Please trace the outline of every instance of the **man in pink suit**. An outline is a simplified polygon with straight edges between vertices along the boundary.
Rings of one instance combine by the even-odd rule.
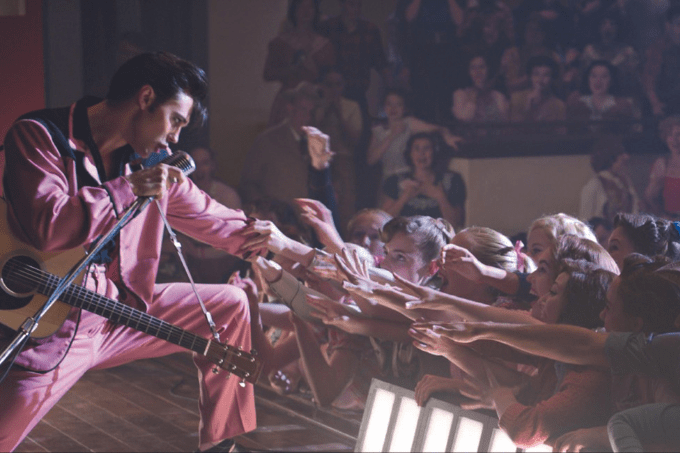
[[[135,152],[143,160],[177,142],[182,127],[205,118],[206,77],[200,68],[168,53],[146,53],[129,60],[115,73],[105,100],[85,98],[67,108],[32,112],[17,120],[5,138],[6,162],[4,184],[10,227],[17,237],[40,251],[59,251],[88,246],[110,230],[123,211],[139,197],[156,197],[172,228],[237,256],[245,238],[240,233],[248,220],[241,211],[229,209],[210,198],[176,168],[161,164],[133,172],[131,158]],[[41,340],[31,339],[0,386],[0,451],[11,451],[88,369],[112,367],[134,360],[171,354],[185,349],[74,307],[56,334]],[[86,271],[83,286],[208,339],[211,333],[189,283],[154,284],[161,248],[164,224],[155,205],[137,215]],[[214,365],[199,355],[194,355],[200,382],[199,450],[206,450],[229,438],[255,428],[253,386],[240,387],[237,377],[211,373]],[[250,318],[246,296],[242,290],[230,285],[198,285],[198,291],[214,319],[222,341],[251,350]],[[0,349],[4,349],[13,333],[0,325]]]

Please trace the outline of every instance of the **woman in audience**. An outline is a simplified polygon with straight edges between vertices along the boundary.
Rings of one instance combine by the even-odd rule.
[[[654,163],[650,173],[649,182],[645,192],[645,200],[649,211],[657,215],[673,220],[680,220],[680,115],[666,117],[659,125],[659,134],[661,139],[667,146],[669,154],[659,158]]]
[[[264,80],[269,82],[274,81],[281,83],[281,88],[273,103],[268,124],[272,126],[277,124],[285,118],[285,101],[282,96],[283,91],[297,87],[300,82],[306,81],[314,84],[323,70],[333,67],[336,60],[335,53],[332,43],[316,31],[320,16],[319,5],[319,0],[291,0],[287,15],[287,26],[283,28],[282,32],[270,42],[264,70]]]
[[[566,118],[566,114],[564,102],[555,96],[553,90],[553,85],[558,76],[558,66],[552,58],[547,56],[537,56],[531,58],[527,64],[526,68],[530,83],[530,89],[513,93],[510,102],[510,121],[517,122],[564,121]]]
[[[404,156],[409,169],[390,176],[385,181],[383,187],[384,201],[382,209],[392,215],[410,216],[415,215],[425,215],[435,218],[442,217],[456,228],[460,228],[464,224],[465,212],[464,204],[467,190],[460,174],[448,170],[448,160],[439,148],[437,142],[432,135],[425,133],[419,133],[411,136],[408,140]]]
[[[680,379],[680,337],[677,333],[680,328],[680,271],[675,263],[669,265],[665,259],[651,260],[641,255],[632,255],[625,260],[622,273],[614,282],[607,296],[607,305],[601,314],[607,333],[598,332],[573,326],[525,326],[489,323],[461,323],[432,328],[439,335],[453,341],[465,343],[481,340],[492,340],[506,344],[524,352],[576,365],[594,365],[612,368],[612,378],[619,391],[614,393],[616,408],[624,411],[616,414],[609,422],[609,440],[604,426],[590,430],[581,430],[564,436],[555,444],[559,451],[578,451],[584,448],[601,451],[609,448],[609,441],[614,451],[676,451],[680,446],[680,408],[677,390]],[[427,326],[418,326],[419,331]]]
[[[591,156],[591,166],[596,175],[582,188],[579,213],[579,217],[583,219],[590,219],[594,217],[600,217],[611,223],[617,213],[637,213],[639,209],[639,198],[630,177],[630,172],[627,165],[629,158],[621,140],[616,137],[603,137],[594,144]]]
[[[631,127],[630,122],[623,122],[633,118],[635,114],[633,105],[630,100],[618,96],[618,89],[616,69],[607,60],[598,60],[591,63],[584,74],[580,93],[575,91],[567,100],[567,119],[577,123],[573,125],[574,131],[583,131],[621,133],[628,131]],[[608,121],[604,124],[586,124],[590,121]]]
[[[404,156],[408,140],[412,134],[440,132],[448,145],[457,149],[460,138],[452,135],[447,128],[430,124],[408,115],[406,96],[404,92],[392,89],[387,92],[384,102],[384,109],[387,119],[387,123],[383,125],[377,125],[372,128],[372,136],[367,155],[367,161],[369,165],[374,165],[380,162],[382,166],[383,181],[390,176],[408,168]]]
[[[509,350],[495,350],[484,345],[474,345],[470,348],[447,341],[432,341],[431,337],[413,329],[411,333],[416,340],[415,345],[423,350],[445,355],[449,360],[464,368],[472,363],[483,364],[482,372],[473,375],[477,380],[470,383],[473,388],[478,387],[479,395],[469,389],[463,389],[467,396],[479,398],[482,406],[495,408],[498,414],[500,426],[519,447],[526,448],[546,443],[551,444],[562,434],[581,428],[588,428],[602,424],[611,414],[608,402],[609,380],[607,374],[594,368],[576,367],[567,367],[554,362],[516,354]],[[567,324],[593,328],[602,325],[598,315],[603,308],[607,289],[614,276],[611,272],[593,267],[589,264],[567,260],[548,293],[541,297],[532,309],[532,315],[526,317],[534,324]],[[503,392],[488,388],[487,378],[503,382]],[[430,388],[417,388],[416,395],[421,404],[425,401]],[[511,363],[507,370],[500,369],[499,362],[488,361],[492,355]],[[516,382],[508,381],[508,371],[516,372]],[[536,375],[528,376],[518,371],[538,370]],[[511,364],[521,363],[533,367],[523,369]]]
[[[677,222],[673,222],[646,214],[630,214],[620,213],[614,219],[614,228],[609,239],[608,251],[622,269],[625,257],[633,253],[638,253],[650,257],[661,255],[665,256],[674,261],[680,260],[680,233]]]
[[[491,87],[488,78],[488,66],[484,56],[476,55],[471,58],[468,66],[471,85],[466,88],[456,90],[453,94],[453,104],[452,111],[455,118],[462,122],[475,122],[488,123],[508,121],[509,104],[505,96]]]
[[[309,323],[296,316],[290,316],[294,325],[303,366],[303,372],[319,405],[332,404],[337,407],[348,408],[363,407],[367,396],[371,378],[376,376],[401,378],[402,385],[413,379],[418,370],[418,363],[409,347],[407,332],[408,319],[404,318],[405,323],[400,324],[382,319],[354,317],[347,311],[340,310],[333,304],[324,303],[320,300],[309,300],[311,306],[318,310],[317,316],[327,325],[336,327],[344,332],[332,329],[328,348],[325,357]],[[433,265],[438,257],[441,249],[449,241],[452,230],[440,221],[426,217],[397,217],[385,224],[382,233],[386,255],[380,266],[409,281],[423,283],[433,275]],[[369,340],[368,335],[396,341],[390,345]],[[406,340],[406,348],[399,344],[399,340]],[[389,373],[385,368],[392,368]]]

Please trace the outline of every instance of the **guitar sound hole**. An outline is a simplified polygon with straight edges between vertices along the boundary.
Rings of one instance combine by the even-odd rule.
[[[13,296],[18,297],[24,297],[32,294],[37,289],[38,273],[41,266],[35,260],[30,257],[21,255],[13,257],[5,263],[2,269],[2,282],[3,290]]]

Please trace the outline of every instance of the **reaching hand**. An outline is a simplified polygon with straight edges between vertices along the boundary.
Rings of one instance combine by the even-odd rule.
[[[130,184],[133,192],[136,196],[147,197],[162,198],[167,190],[173,184],[178,183],[182,183],[187,179],[179,168],[163,164],[159,164],[152,167],[131,173],[125,177]]]
[[[255,220],[246,225],[238,234],[248,237],[238,250],[240,254],[253,253],[258,254],[265,250],[271,251],[276,254],[279,254],[286,250],[292,240],[283,234],[272,221]]]
[[[320,242],[332,253],[340,253],[344,245],[343,241],[335,226],[331,211],[319,201],[309,199],[299,198],[293,201],[302,209],[301,217],[304,223],[312,227],[317,235]]]
[[[433,323],[429,323],[413,323],[412,328],[418,331],[430,329],[436,333],[447,338],[452,341],[458,343],[470,343],[480,339],[480,327],[489,325],[494,323],[478,322],[480,323],[470,322]]]
[[[310,315],[321,320],[325,325],[332,326],[349,333],[354,333],[354,318],[346,307],[342,303],[328,299],[315,297],[311,295],[307,295],[307,303],[314,309],[310,313]]]
[[[479,282],[483,279],[486,266],[482,263],[468,250],[462,247],[452,244],[448,244],[443,247],[441,254],[442,256],[440,260],[441,264],[440,270],[445,275],[455,273],[465,278],[474,282]]]
[[[415,397],[416,403],[420,406],[424,406],[432,394],[437,392],[444,391],[458,393],[460,388],[464,384],[462,380],[427,374],[421,378],[415,388]]]
[[[330,140],[329,136],[318,129],[310,126],[302,126],[307,136],[308,150],[311,159],[311,163],[314,168],[318,170],[323,170],[329,167],[331,159],[334,154],[330,149]]]
[[[413,343],[416,348],[429,353],[433,355],[442,356],[452,353],[455,349],[460,347],[447,338],[442,336],[431,328],[426,328],[414,329],[412,326],[407,333],[415,340]]]
[[[459,144],[465,141],[463,138],[452,134],[447,130],[449,129],[444,129],[443,136],[445,143],[457,151],[459,150]]]
[[[592,428],[579,429],[565,434],[556,439],[553,448],[553,452],[580,452],[584,450],[591,451],[611,451],[611,445],[608,438],[606,427],[596,427]]]

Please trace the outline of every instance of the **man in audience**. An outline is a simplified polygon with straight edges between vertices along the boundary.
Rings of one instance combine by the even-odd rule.
[[[313,111],[318,101],[316,87],[303,81],[296,89],[286,92],[286,119],[279,124],[267,129],[257,136],[253,145],[246,158],[241,176],[240,191],[244,203],[265,197],[270,197],[288,201],[297,198],[308,198],[308,174],[310,162],[307,150],[307,140],[303,127],[311,124]]]

